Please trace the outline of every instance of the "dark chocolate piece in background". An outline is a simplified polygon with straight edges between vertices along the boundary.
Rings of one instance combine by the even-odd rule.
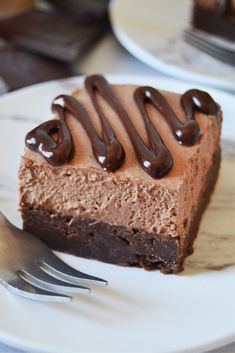
[[[10,91],[36,83],[59,78],[68,77],[79,74],[74,65],[75,61],[86,54],[110,27],[108,19],[108,0],[70,0],[62,1],[50,0],[46,1],[35,2],[36,9],[28,11],[13,17],[5,18],[0,18],[0,37],[7,41],[7,45],[0,46],[0,78],[3,78]],[[4,84],[1,88],[0,94],[6,91]]]
[[[58,0],[48,0],[46,1],[55,7],[55,8],[59,9],[70,16],[74,17],[78,21],[81,23],[85,23],[92,20],[95,21],[108,21],[108,8],[109,0],[68,0],[64,1]]]
[[[86,21],[86,23],[81,23],[70,16],[58,11],[35,10],[10,18],[0,20],[0,36],[11,43],[34,53],[66,62],[71,62],[81,57],[102,35],[108,27],[108,23],[105,18],[99,21]]]
[[[73,76],[79,73],[73,65],[65,64],[59,61],[48,59],[25,52],[10,46],[6,46],[1,48],[0,49],[0,76],[5,82],[8,87],[8,91],[12,91],[19,88],[28,86],[37,83],[55,79],[68,77]]]

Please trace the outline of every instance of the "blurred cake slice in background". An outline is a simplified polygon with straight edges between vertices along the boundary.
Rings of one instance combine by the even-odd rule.
[[[235,0],[194,0],[193,4],[193,8],[192,23],[194,28],[219,36],[231,41],[235,41]]]

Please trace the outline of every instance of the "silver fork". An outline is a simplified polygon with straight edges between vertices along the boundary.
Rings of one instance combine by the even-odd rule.
[[[184,31],[184,38],[186,42],[192,45],[220,61],[224,62],[233,66],[235,66],[235,51],[231,50],[232,49],[222,47],[204,37],[200,32],[195,31],[191,29],[188,29]]]
[[[82,293],[91,291],[82,285],[107,285],[107,281],[103,279],[83,273],[71,267],[57,257],[44,243],[34,236],[15,227],[7,220],[0,211],[0,281],[6,288],[15,293],[31,299],[49,301],[60,301],[64,302],[71,301],[73,297],[62,293],[65,292]]]

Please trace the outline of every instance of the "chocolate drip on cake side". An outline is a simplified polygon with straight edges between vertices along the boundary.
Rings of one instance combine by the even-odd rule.
[[[219,108],[208,93],[194,89],[188,91],[183,94],[181,98],[181,104],[187,118],[185,122],[180,121],[162,94],[157,90],[151,87],[140,87],[135,90],[134,95],[135,101],[140,111],[145,124],[148,140],[148,146],[144,143],[120,101],[113,91],[111,86],[102,75],[93,75],[86,78],[85,82],[85,86],[88,93],[100,119],[102,130],[102,139],[98,134],[88,114],[83,106],[75,97],[67,95],[61,95],[54,99],[52,106],[53,111],[57,113],[59,119],[50,120],[34,129],[26,135],[25,143],[27,147],[42,155],[45,160],[54,166],[61,165],[68,162],[72,158],[73,148],[72,140],[69,129],[66,123],[66,112],[70,113],[79,120],[91,141],[94,157],[103,169],[114,172],[121,166],[125,158],[125,152],[114,131],[105,116],[99,104],[98,95],[100,95],[111,107],[121,120],[129,136],[135,151],[138,162],[145,172],[154,178],[161,178],[169,172],[173,164],[172,154],[165,145],[161,137],[148,116],[146,108],[146,104],[152,104],[163,116],[169,125],[174,136],[179,143],[188,146],[193,145],[199,140],[201,133],[200,127],[193,117],[196,110],[208,115],[216,115]]]

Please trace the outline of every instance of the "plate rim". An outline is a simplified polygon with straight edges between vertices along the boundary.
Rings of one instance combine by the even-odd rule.
[[[49,346],[40,344],[38,344],[36,348],[34,343],[30,341],[31,343],[26,342],[24,339],[18,338],[5,332],[0,331],[0,343],[2,343],[9,346],[9,347],[21,350],[26,350],[33,353],[64,353],[64,349],[58,350],[58,347],[55,349]],[[226,337],[222,339],[215,340],[206,344],[196,346],[191,349],[183,349],[172,351],[167,351],[167,353],[206,353],[212,350],[222,348],[222,347],[230,344],[235,343],[235,331],[234,334],[227,335]],[[77,351],[67,349],[65,353],[77,353]],[[81,353],[98,353],[93,350],[84,351]],[[109,353],[104,348],[103,353]],[[128,353],[134,353],[134,351],[128,351]]]
[[[177,77],[164,77],[160,75],[156,72],[154,75],[150,74],[139,74],[131,73],[133,74],[106,73],[102,73],[108,80],[113,81],[114,84],[118,84],[123,80],[127,80],[134,81],[129,83],[137,84],[141,81],[145,80],[156,81],[160,83],[160,85],[164,83],[169,85],[174,84],[178,84],[186,87],[182,89],[187,89],[187,86],[196,87],[194,88],[204,89],[209,92],[219,94],[230,97],[231,99],[235,99],[235,92],[225,91],[221,88],[207,85],[202,82],[197,82],[193,80],[189,80],[185,81]],[[32,90],[36,90],[45,86],[59,84],[63,83],[71,85],[72,83],[77,84],[83,83],[85,77],[90,75],[83,74],[65,78],[51,80],[30,85],[30,86],[20,88],[16,90],[2,94],[0,97],[0,102],[3,100],[9,99],[22,93],[24,94]],[[169,88],[169,92],[179,93],[180,92],[170,89]],[[120,1],[118,0],[110,0],[113,1]]]

